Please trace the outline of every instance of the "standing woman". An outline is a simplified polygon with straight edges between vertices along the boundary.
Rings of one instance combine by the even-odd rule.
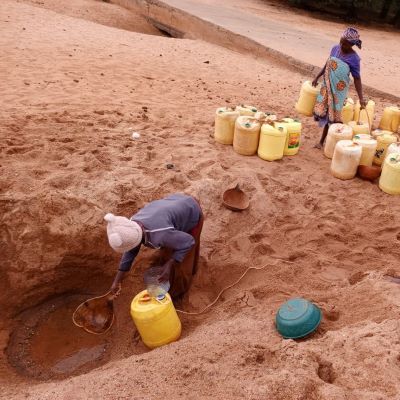
[[[363,92],[360,71],[360,58],[357,53],[352,49],[354,45],[361,49],[362,42],[358,32],[355,28],[349,27],[344,31],[339,44],[334,46],[331,51],[330,56],[325,65],[313,81],[312,86],[317,86],[319,78],[323,75],[323,80],[314,110],[314,119],[319,122],[319,126],[323,128],[322,136],[319,143],[314,147],[322,148],[331,123],[342,122],[341,113],[347,97],[350,81],[350,73],[352,74],[355,86],[360,102],[361,108],[365,108],[366,103],[363,97]]]

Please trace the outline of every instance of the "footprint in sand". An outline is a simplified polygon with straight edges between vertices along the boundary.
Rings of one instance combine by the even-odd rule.
[[[336,380],[336,374],[333,368],[332,362],[321,360],[318,362],[318,366],[317,373],[319,378],[325,382],[331,384]]]
[[[266,243],[261,243],[257,245],[254,250],[253,253],[254,256],[260,255],[264,256],[267,255],[271,255],[275,253],[275,251],[271,245]]]
[[[6,154],[10,155],[17,154],[23,154],[32,150],[34,148],[31,146],[13,146],[6,151]]]
[[[350,285],[354,285],[363,280],[368,274],[364,272],[360,271],[359,271],[350,276],[348,280],[350,284]]]
[[[202,176],[198,169],[194,169],[192,170],[191,170],[187,173],[187,177],[192,181],[194,181],[198,180],[202,178]]]
[[[263,240],[266,236],[265,234],[257,233],[256,233],[249,236],[249,239],[251,243],[257,243]]]

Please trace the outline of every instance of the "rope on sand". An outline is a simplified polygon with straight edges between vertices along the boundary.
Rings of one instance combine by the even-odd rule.
[[[276,264],[270,265],[272,264],[268,264],[260,267],[248,267],[242,275],[233,283],[226,287],[222,289],[214,300],[214,301],[198,312],[188,312],[183,310],[177,309],[176,311],[182,314],[189,315],[200,315],[207,311],[208,310],[214,305],[215,305],[223,293],[227,290],[233,287],[239,283],[250,270],[261,270],[266,268],[270,266],[275,266]],[[288,263],[293,264],[293,262],[280,258],[274,258],[277,260]]]

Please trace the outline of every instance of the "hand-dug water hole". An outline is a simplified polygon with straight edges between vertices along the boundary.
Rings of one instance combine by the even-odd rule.
[[[111,332],[100,335],[90,334],[75,326],[72,321],[72,315],[77,306],[83,301],[87,299],[89,295],[69,295],[57,298],[25,311],[18,318],[20,323],[12,333],[7,350],[7,354],[10,364],[14,366],[19,373],[39,379],[47,379],[62,378],[72,375],[80,374],[103,364],[108,361],[111,345]]]

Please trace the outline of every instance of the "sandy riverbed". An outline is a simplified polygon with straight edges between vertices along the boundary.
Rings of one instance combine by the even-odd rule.
[[[383,194],[376,185],[357,179],[343,183],[329,174],[329,161],[312,147],[320,133],[312,119],[303,118],[303,144],[299,155],[272,163],[235,154],[231,148],[216,144],[211,136],[214,110],[220,105],[246,102],[282,116],[294,115],[293,105],[305,76],[287,71],[273,61],[261,62],[202,42],[166,38],[139,16],[110,4],[93,1],[70,2],[67,8],[61,0],[23,1],[3,0],[0,5],[0,42],[1,136],[1,203],[3,264],[0,273],[1,302],[0,345],[5,351],[0,360],[1,399],[113,399],[152,398],[307,399],[398,399],[400,359],[399,323],[399,286],[382,278],[385,273],[399,274],[400,206],[397,198]],[[149,353],[139,341],[127,311],[130,300],[142,287],[141,276],[152,251],[143,251],[117,303],[117,323],[105,339],[107,351],[75,372],[84,374],[68,377],[51,368],[52,361],[38,353],[47,339],[65,334],[65,340],[75,352],[74,328],[52,329],[38,328],[42,315],[50,315],[63,297],[102,292],[109,286],[119,258],[108,246],[103,215],[109,211],[128,216],[146,202],[177,190],[199,196],[206,214],[199,273],[181,307],[196,312],[211,301],[220,289],[234,281],[249,266],[269,266],[262,271],[252,272],[238,285],[226,293],[210,313],[197,317],[182,317],[184,333],[181,341]],[[284,340],[274,331],[274,315],[281,301],[300,295],[319,303],[325,313],[322,325],[312,338],[297,342]],[[221,192],[238,181],[251,197],[250,209],[239,215],[221,207]],[[378,112],[389,103],[383,98],[377,98]],[[132,140],[130,127],[141,134],[139,141]],[[100,346],[82,338],[82,346]],[[14,347],[6,349],[12,332]],[[38,332],[48,332],[47,338],[38,338]],[[22,339],[15,332],[29,331]],[[175,169],[166,169],[166,163],[174,163]]]

